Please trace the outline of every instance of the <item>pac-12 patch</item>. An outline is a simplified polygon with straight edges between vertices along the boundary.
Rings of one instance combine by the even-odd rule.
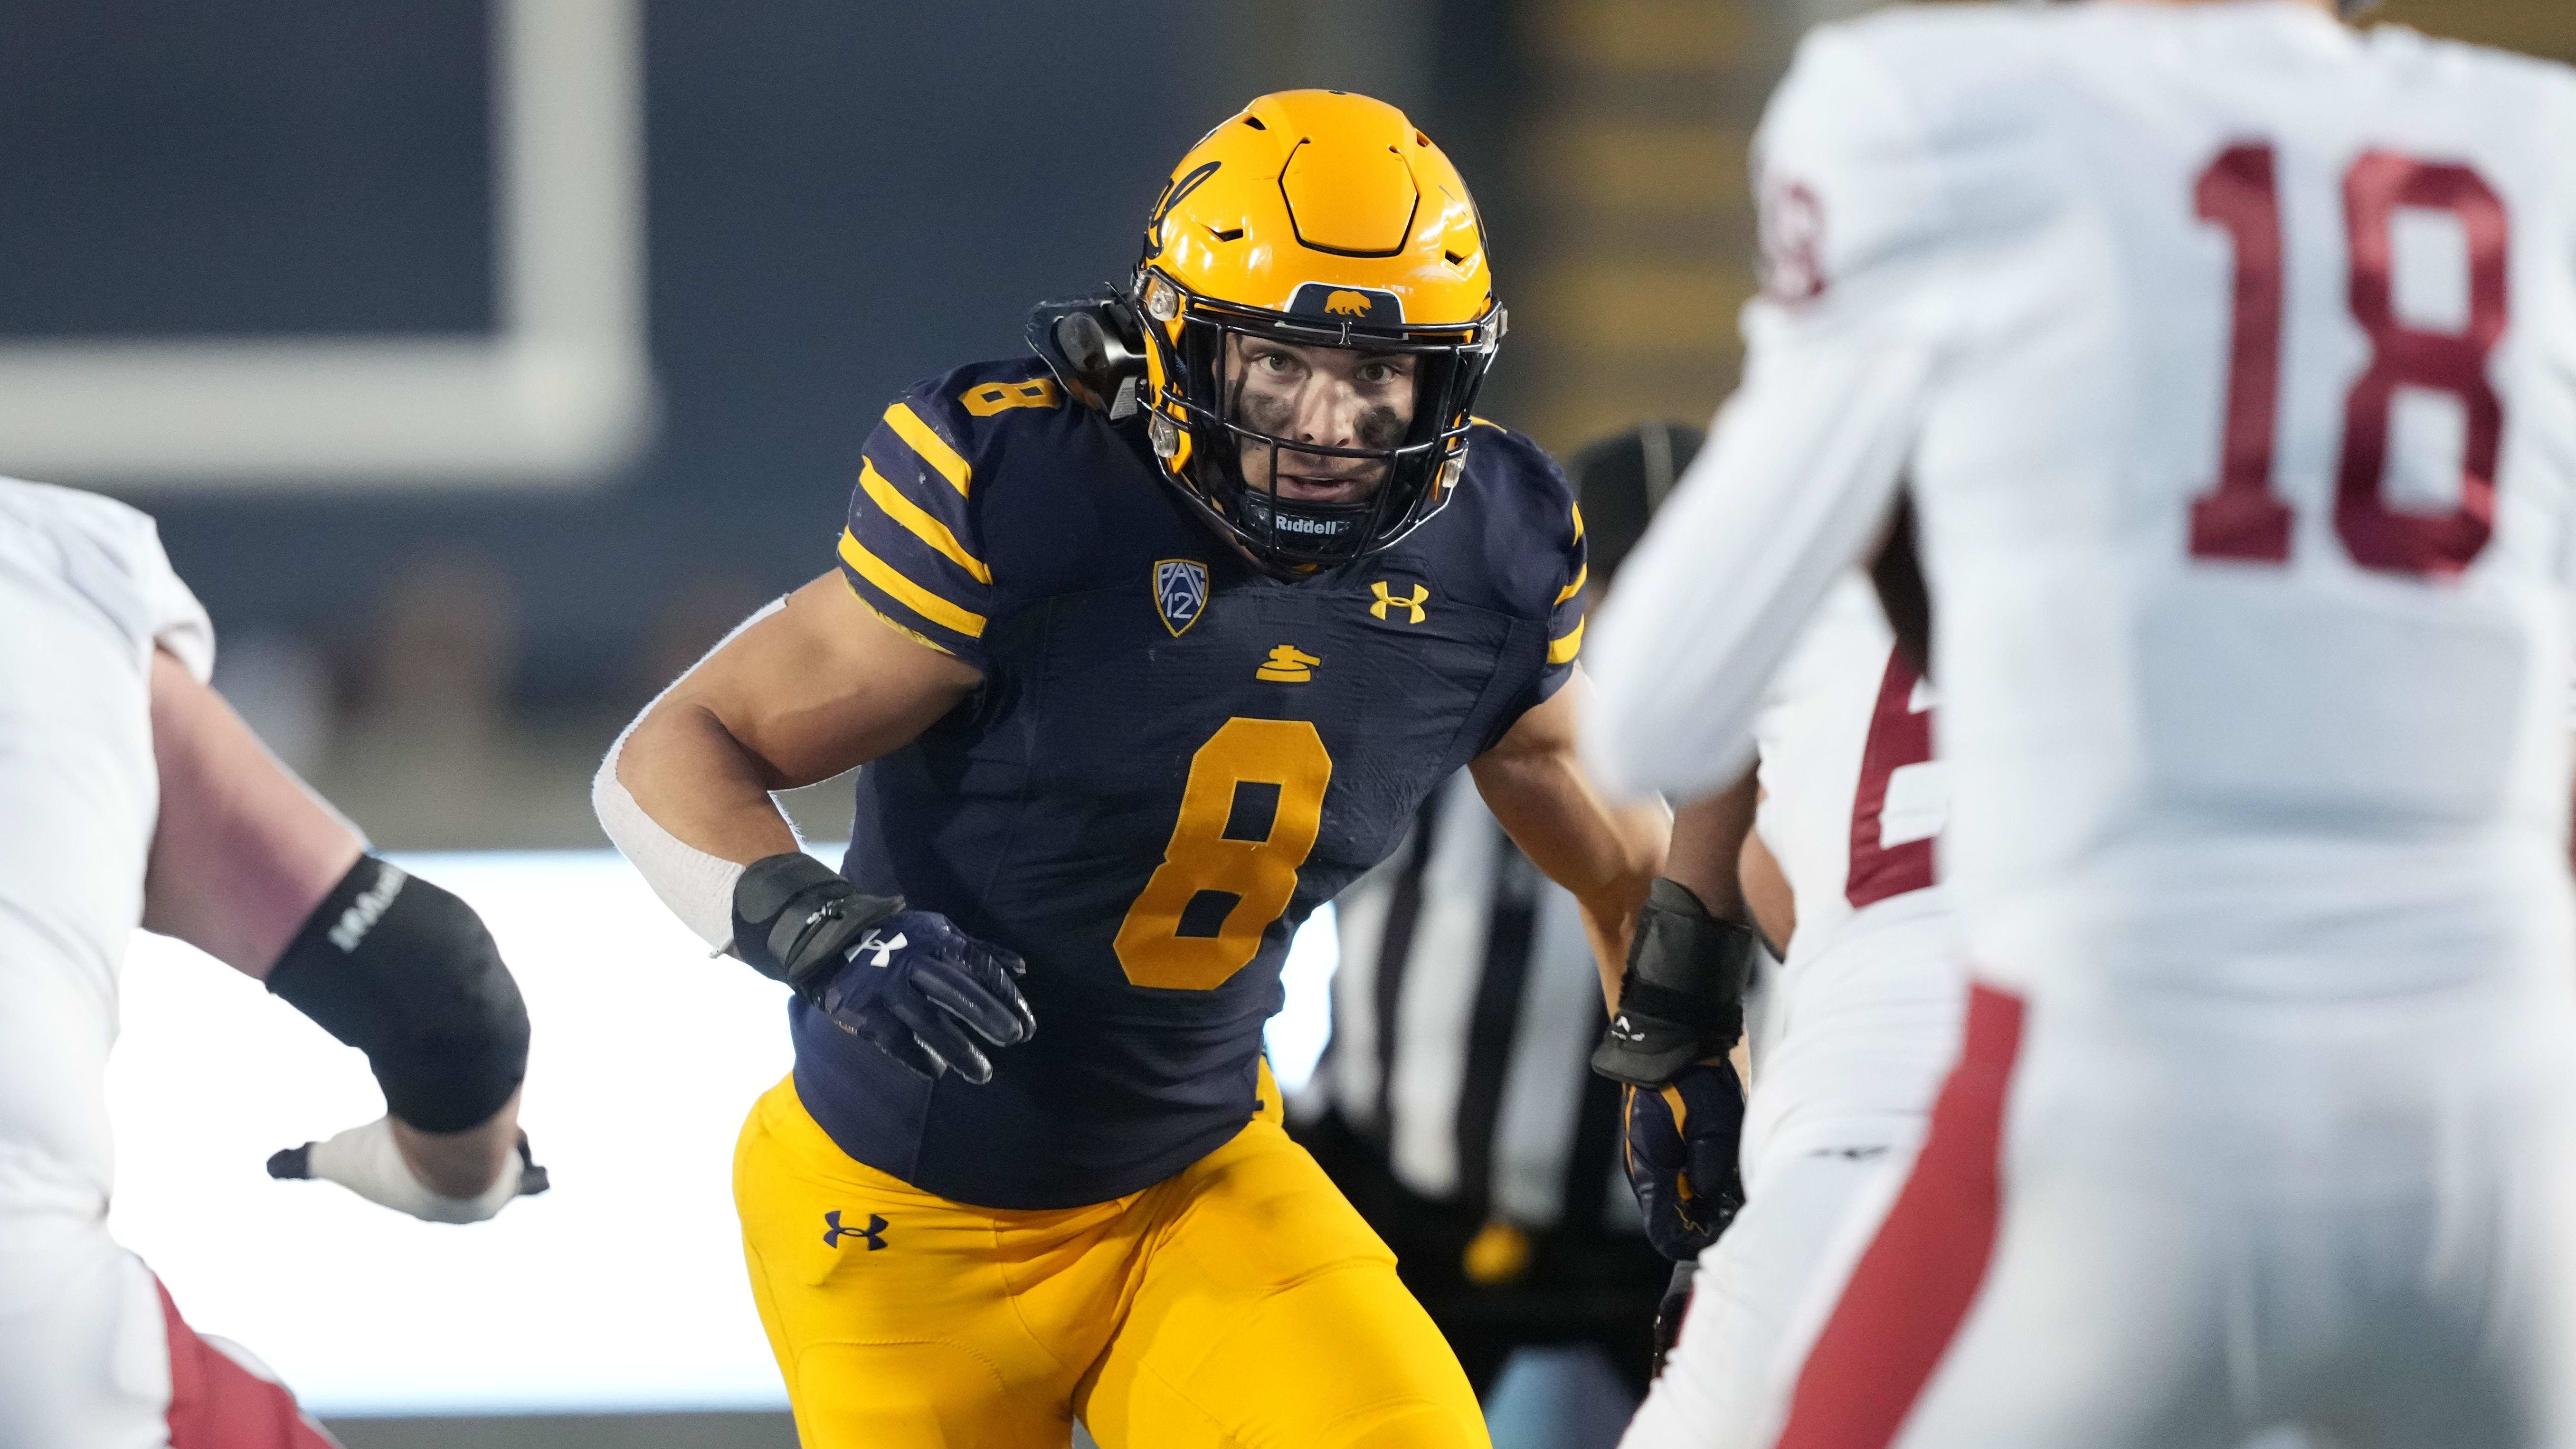
[[[1190,559],[1166,559],[1155,562],[1153,574],[1154,595],[1158,611],[1169,632],[1176,638],[1188,630],[1205,609],[1209,596],[1209,577],[1205,564]]]

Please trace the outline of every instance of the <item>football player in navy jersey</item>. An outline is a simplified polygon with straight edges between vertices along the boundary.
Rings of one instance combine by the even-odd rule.
[[[736,1187],[754,1291],[809,1446],[1060,1445],[1078,1415],[1104,1446],[1469,1446],[1487,1442],[1468,1382],[1377,1240],[1285,1132],[1260,1047],[1290,936],[1311,911],[1393,850],[1425,794],[1462,765],[1530,857],[1580,899],[1612,989],[1629,927],[1664,849],[1663,813],[1607,809],[1575,767],[1571,732],[1585,570],[1582,522],[1558,469],[1527,439],[1469,414],[1503,331],[1478,215],[1453,166],[1398,110],[1354,94],[1299,92],[1264,97],[1211,132],[1174,170],[1129,285],[1033,314],[1034,357],[967,366],[905,392],[867,441],[836,570],[757,615],[650,707],[608,756],[595,791],[604,824],[665,900],[709,941],[792,987],[796,1068],[755,1107],[737,1150]],[[802,855],[769,793],[861,766],[854,842],[839,874]]]

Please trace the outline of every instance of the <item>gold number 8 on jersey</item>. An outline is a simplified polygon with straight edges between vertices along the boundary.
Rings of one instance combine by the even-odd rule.
[[[1131,905],[1113,945],[1129,982],[1148,987],[1207,991],[1220,986],[1256,956],[1265,930],[1289,907],[1302,865],[1316,840],[1333,763],[1313,725],[1307,721],[1229,718],[1193,756],[1179,811],[1163,862]]]

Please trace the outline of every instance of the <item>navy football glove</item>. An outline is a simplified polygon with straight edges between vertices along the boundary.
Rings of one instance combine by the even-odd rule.
[[[1026,971],[1016,954],[974,940],[937,912],[902,910],[863,931],[847,949],[845,962],[808,996],[841,1029],[867,1040],[919,1074],[933,1078],[952,1068],[972,1084],[989,1082],[993,1068],[978,1041],[996,1047],[1014,1045],[1033,1036],[1036,1021],[1013,979]]]
[[[1660,1089],[1629,1087],[1625,1093],[1623,1162],[1643,1213],[1650,1242],[1664,1256],[1679,1262],[1694,1259],[1721,1234],[1745,1201],[1737,1163],[1746,1102],[1733,1068],[1724,1058],[1715,1058],[1685,1067]]]
[[[735,953],[756,969],[787,985],[843,1029],[872,1043],[921,1076],[934,1078],[951,1067],[971,1083],[989,1082],[992,1067],[976,1039],[998,1048],[1033,1036],[1035,1020],[1013,979],[1026,971],[1016,954],[974,940],[939,913],[906,909],[901,898],[862,895],[847,879],[802,853],[785,853],[750,864],[734,890]]]

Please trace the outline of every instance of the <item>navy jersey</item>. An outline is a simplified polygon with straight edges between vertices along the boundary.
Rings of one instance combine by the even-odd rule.
[[[992,1082],[923,1081],[801,1004],[795,1008],[798,1088],[809,1111],[851,1156],[942,1197],[994,1208],[1046,1208],[1100,1202],[1156,1183],[1231,1138],[1254,1114],[1262,1025],[1282,1004],[1279,970],[1292,934],[1309,913],[1396,848],[1423,797],[1566,680],[1581,640],[1582,525],[1560,471],[1527,439],[1491,424],[1475,426],[1454,501],[1401,543],[1350,568],[1292,584],[1263,576],[1169,494],[1133,430],[1072,404],[1035,359],[970,366],[905,393],[870,439],[839,550],[848,584],[890,624],[981,669],[984,685],[914,743],[864,768],[846,874],[864,890],[901,895],[1026,958],[1036,1037],[993,1053]]]

